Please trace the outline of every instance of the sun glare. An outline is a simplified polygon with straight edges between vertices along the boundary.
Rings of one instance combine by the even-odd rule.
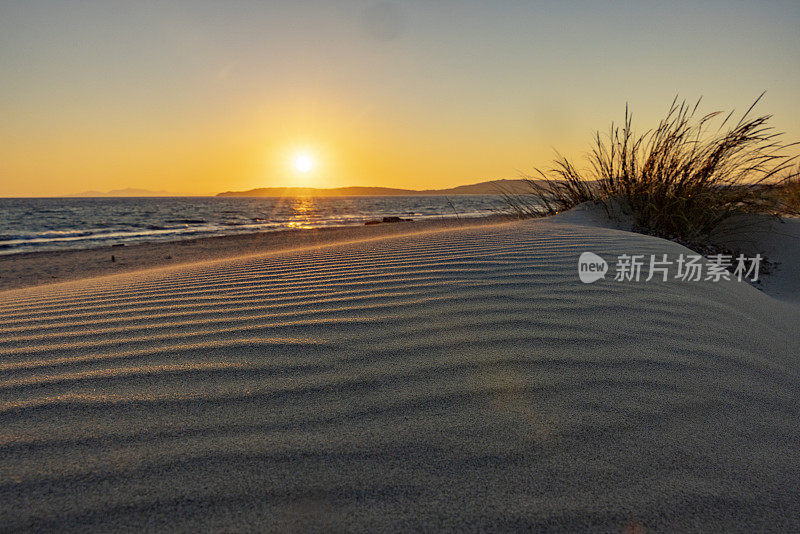
[[[300,154],[295,157],[294,165],[297,171],[303,173],[307,173],[311,170],[313,166],[313,162],[311,158],[306,154]]]

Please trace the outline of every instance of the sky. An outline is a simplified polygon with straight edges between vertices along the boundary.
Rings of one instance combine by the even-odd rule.
[[[89,190],[105,191],[130,187],[193,195],[274,186],[331,187],[365,185],[421,189],[441,188],[500,178],[514,178],[548,165],[556,151],[577,159],[589,149],[594,132],[622,119],[626,104],[633,110],[634,126],[643,131],[653,127],[676,95],[691,101],[703,97],[702,111],[745,109],[765,90],[757,112],[774,115],[773,125],[791,140],[800,140],[800,2],[569,2],[440,0],[374,1],[81,1],[0,0],[0,196],[57,196]]]

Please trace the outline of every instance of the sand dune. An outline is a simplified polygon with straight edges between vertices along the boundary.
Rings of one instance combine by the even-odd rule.
[[[800,335],[800,308],[738,282],[579,282],[576,258],[586,249],[603,255],[687,252],[677,244],[617,230],[583,225],[568,217],[398,236],[0,293],[0,529],[230,529],[285,530],[510,529],[547,528],[613,530],[641,526],[656,530],[797,530],[800,526]]]

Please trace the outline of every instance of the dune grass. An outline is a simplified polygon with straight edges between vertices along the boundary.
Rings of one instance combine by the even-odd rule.
[[[713,112],[702,116],[697,115],[700,100],[693,106],[674,99],[665,117],[654,129],[640,135],[633,131],[631,115],[627,108],[622,126],[612,125],[607,139],[597,133],[593,147],[588,156],[588,169],[580,170],[568,158],[558,155],[552,168],[527,177],[531,190],[529,195],[505,195],[510,210],[521,217],[550,215],[586,202],[599,203],[612,216],[621,211],[633,220],[634,230],[701,247],[707,245],[711,235],[725,221],[735,215],[748,212],[778,214],[787,203],[785,195],[776,195],[770,191],[797,178],[799,172],[790,170],[797,157],[789,155],[788,149],[798,143],[782,143],[782,135],[769,126],[770,115],[752,117],[752,112],[763,93],[736,123],[732,113]],[[797,186],[787,190],[799,196]]]
[[[781,212],[793,216],[800,216],[800,165],[795,172],[795,177],[787,180],[781,184],[777,189],[779,200],[781,204]]]

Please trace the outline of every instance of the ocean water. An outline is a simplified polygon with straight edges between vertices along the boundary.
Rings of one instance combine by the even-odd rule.
[[[131,244],[145,242],[172,241],[198,237],[338,226],[363,225],[366,221],[387,216],[398,216],[417,220],[448,217],[477,217],[490,215],[506,208],[502,198],[494,195],[464,195],[460,196],[391,196],[316,198],[240,198],[218,197],[116,198],[0,198],[0,255],[32,251],[90,248],[120,243]]]

